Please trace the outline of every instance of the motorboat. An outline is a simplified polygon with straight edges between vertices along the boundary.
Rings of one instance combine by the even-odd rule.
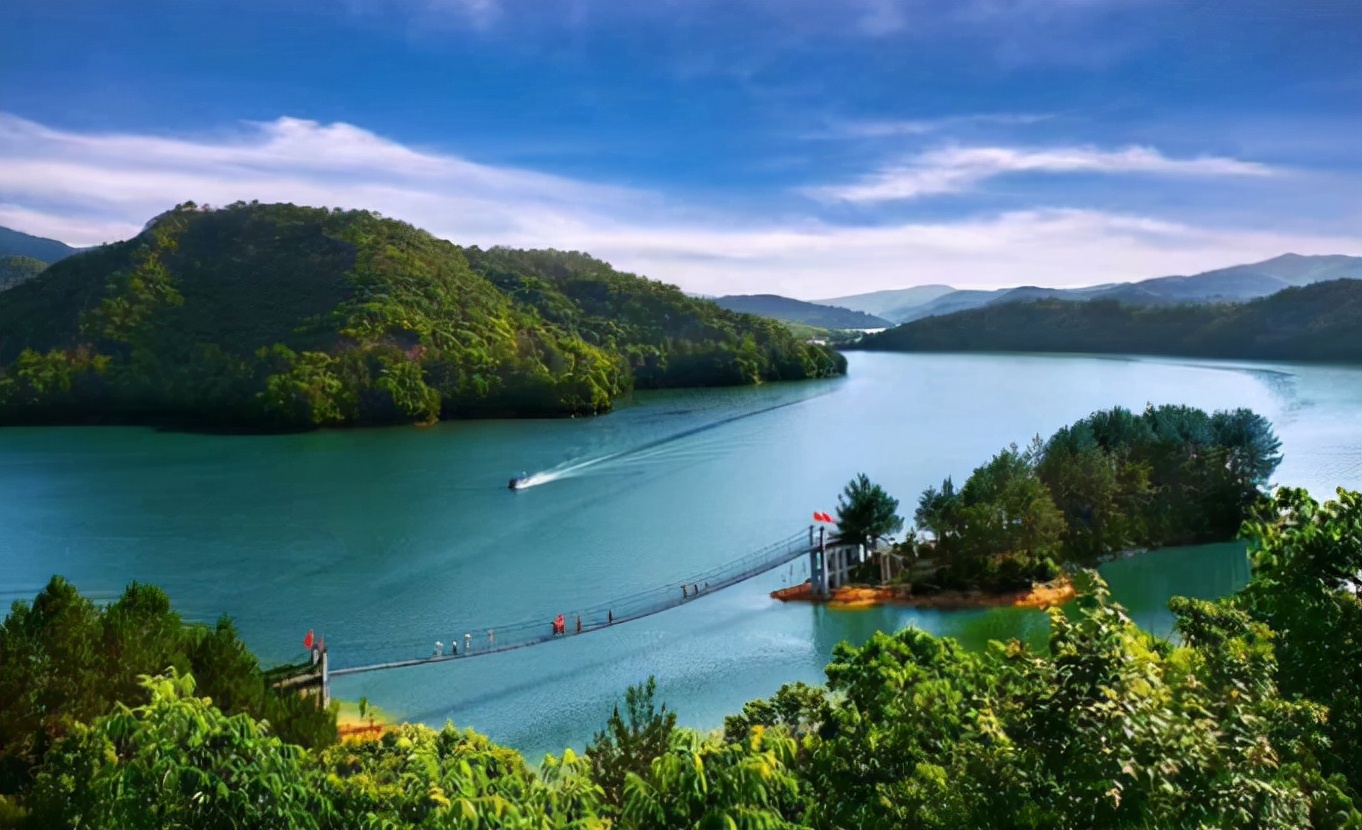
[[[508,489],[512,491],[522,489],[527,485],[529,479],[529,475],[523,471],[520,475],[510,478],[508,485]]]

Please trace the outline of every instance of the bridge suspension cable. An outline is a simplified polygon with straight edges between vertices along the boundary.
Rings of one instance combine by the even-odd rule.
[[[568,636],[595,631],[662,612],[739,583],[790,562],[808,553],[811,545],[810,532],[803,531],[752,553],[682,580],[619,597],[611,602],[562,613],[563,628],[557,631],[550,616],[503,625],[456,626],[455,632],[467,632],[468,639],[451,643],[454,652],[426,657],[346,667],[333,667],[328,671],[331,677],[478,657],[541,644]]]

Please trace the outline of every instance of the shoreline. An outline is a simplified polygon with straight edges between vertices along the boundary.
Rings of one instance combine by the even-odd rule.
[[[340,700],[336,719],[338,743],[352,741],[375,740],[381,738],[384,733],[400,724],[392,719],[390,715],[377,707],[370,705],[364,718],[360,718],[358,702]]]
[[[1077,592],[1066,576],[1049,582],[1033,584],[1029,589],[991,594],[980,590],[961,591],[957,590],[915,595],[908,586],[879,586],[851,585],[833,589],[828,598],[817,598],[812,595],[812,586],[808,582],[771,592],[770,596],[783,602],[807,602],[826,605],[837,610],[855,610],[890,605],[897,605],[945,610],[957,610],[991,607],[1010,607],[1043,609],[1060,606],[1075,598]]]

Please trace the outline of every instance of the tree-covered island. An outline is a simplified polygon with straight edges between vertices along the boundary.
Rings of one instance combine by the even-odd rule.
[[[654,703],[652,683],[634,688],[581,756],[569,750],[533,769],[519,754],[466,729],[399,724],[375,739],[335,742],[334,710],[302,711],[303,700],[278,695],[227,624],[185,629],[158,590],[137,586],[100,611],[57,578],[31,603],[18,601],[0,627],[0,828],[215,828],[543,830],[807,830],[877,829],[1116,830],[1356,830],[1362,823],[1362,603],[1355,580],[1362,567],[1362,494],[1339,490],[1338,499],[1320,506],[1302,491],[1279,490],[1245,525],[1254,574],[1245,590],[1217,601],[1174,598],[1176,640],[1139,630],[1091,571],[1079,575],[1080,596],[1072,611],[1050,610],[1047,646],[995,642],[979,653],[913,628],[835,647],[824,685],[793,684],[727,718],[723,730],[706,734],[678,725],[675,713]]]
[[[914,515],[916,526],[900,544],[872,545],[902,528],[897,500],[862,476],[851,482],[839,500],[838,536],[879,549],[875,556],[891,561],[868,563],[859,575],[867,582],[880,582],[885,574],[893,574],[880,597],[905,601],[958,592],[1008,596],[1060,578],[1067,569],[1090,567],[1115,554],[1136,550],[1233,540],[1281,460],[1280,445],[1268,420],[1246,409],[1208,413],[1191,407],[1166,405],[1135,413],[1120,407],[1097,412],[1041,441],[1038,436],[1028,445],[1006,447],[957,486],[951,477],[921,493]]]
[[[845,358],[827,347],[805,342],[777,321],[731,312],[665,284],[624,273],[581,253],[462,248],[401,222],[366,212],[251,203],[210,210],[187,203],[154,218],[139,236],[64,259],[0,294],[0,423],[149,423],[250,430],[431,422],[443,418],[603,413],[633,388],[742,384],[829,377],[845,373]]]

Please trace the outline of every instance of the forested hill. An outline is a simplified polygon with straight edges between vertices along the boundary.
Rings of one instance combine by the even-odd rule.
[[[717,298],[713,301],[725,309],[769,317],[787,322],[831,329],[861,329],[884,328],[892,325],[888,321],[860,311],[802,301],[778,295],[761,294],[757,295],[730,295]]]
[[[1284,290],[1271,296],[1242,304],[1136,307],[1105,299],[1081,303],[1050,300],[996,306],[919,320],[862,339],[857,348],[898,351],[1016,351],[1147,354],[1245,359],[1362,362],[1362,280],[1343,279]]]
[[[603,412],[632,387],[728,385],[829,376],[845,371],[845,359],[826,348],[804,343],[775,321],[726,311],[710,302],[687,297],[677,288],[622,272],[580,253],[463,249],[409,225],[366,212],[247,203],[209,211],[190,203],[156,217],[138,237],[62,260],[28,282],[0,293],[0,422],[149,421],[248,429],[433,421],[437,418]]]

